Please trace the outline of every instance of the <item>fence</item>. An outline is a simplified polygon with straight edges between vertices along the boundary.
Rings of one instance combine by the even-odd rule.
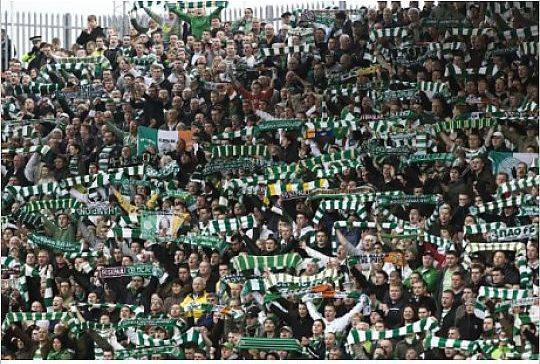
[[[6,30],[8,37],[11,41],[11,51],[2,44],[2,53],[1,62],[7,66],[8,53],[19,58],[33,48],[29,38],[35,35],[41,35],[44,41],[51,42],[53,38],[58,38],[62,47],[66,49],[70,48],[82,30],[86,28],[86,15],[65,13],[66,14],[55,14],[24,12],[12,12],[4,11],[0,19],[1,27]],[[255,17],[268,21],[272,21],[275,27],[280,26],[280,15],[285,12],[300,8],[317,10],[330,6],[337,6],[341,9],[352,9],[361,6],[349,4],[345,1],[304,1],[281,5],[269,5],[253,7]],[[102,15],[97,15],[98,23],[105,29],[114,27],[122,34],[127,34],[129,29],[129,18],[127,11],[131,5],[131,1],[123,1],[123,14],[118,16]],[[233,21],[243,16],[244,8],[235,7],[223,9],[222,14],[222,21]]]

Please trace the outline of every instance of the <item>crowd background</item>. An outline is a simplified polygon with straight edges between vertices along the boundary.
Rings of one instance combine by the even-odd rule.
[[[297,11],[282,14],[279,30],[246,7],[243,19],[223,23],[218,16],[226,1],[161,4],[134,3],[129,34],[101,28],[93,15],[71,49],[63,49],[55,39],[32,38],[34,49],[2,68],[2,359],[333,359],[538,359],[538,2],[425,2],[422,10],[414,0],[406,9],[397,0],[357,11]]]

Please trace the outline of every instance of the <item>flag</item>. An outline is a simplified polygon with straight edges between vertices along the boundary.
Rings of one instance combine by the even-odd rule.
[[[512,176],[512,169],[517,167],[519,163],[524,162],[530,167],[533,163],[535,159],[538,155],[535,153],[522,153],[500,152],[494,152],[490,152],[488,157],[492,162],[492,169],[494,174],[501,172],[506,172],[510,176]]]
[[[140,219],[141,227],[141,238],[146,239],[153,238],[157,236],[162,237],[176,237],[176,233],[183,222],[183,220],[180,216],[172,214],[143,212]]]
[[[157,148],[158,154],[162,154],[176,150],[177,144],[179,140],[184,140],[187,148],[190,148],[192,144],[192,135],[191,131],[173,131],[161,130],[140,126],[139,125],[137,135],[137,155],[142,155],[148,146],[153,146]]]

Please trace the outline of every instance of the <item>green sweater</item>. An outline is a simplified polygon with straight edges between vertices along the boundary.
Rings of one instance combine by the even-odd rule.
[[[77,230],[76,223],[72,222],[65,228],[60,228],[53,222],[48,218],[42,214],[38,214],[42,217],[42,220],[46,233],[54,239],[64,241],[76,241],[76,234]]]
[[[422,278],[426,284],[427,289],[430,293],[434,293],[437,289],[437,284],[439,273],[436,268],[432,267],[428,269],[424,269],[423,267],[419,267],[414,271],[421,274]],[[408,278],[404,281],[404,285],[408,288],[410,288],[410,278]]]
[[[72,355],[67,349],[63,349],[59,351],[52,350],[48,353],[47,358],[47,360],[68,360],[72,359]]]
[[[180,20],[186,21],[190,24],[191,30],[192,35],[198,40],[202,39],[203,32],[210,29],[211,23],[212,18],[219,17],[223,7],[219,7],[215,10],[208,16],[197,16],[189,14],[184,13],[178,8],[174,7],[170,7],[169,10],[170,11],[178,16]]]

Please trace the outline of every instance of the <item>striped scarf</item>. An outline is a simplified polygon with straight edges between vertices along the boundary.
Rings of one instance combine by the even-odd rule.
[[[18,322],[28,321],[51,320],[65,321],[71,314],[67,312],[49,312],[45,313],[31,312],[8,312],[4,321],[2,324],[2,330],[4,331],[7,327],[13,323]]]
[[[396,28],[373,29],[370,33],[369,37],[371,42],[375,42],[378,38],[389,37],[396,37],[403,38],[407,36],[408,36],[408,30],[405,28],[394,27]]]
[[[338,174],[342,174],[346,170],[356,169],[364,164],[359,160],[340,160],[338,161],[328,162],[325,166],[317,167],[316,170],[316,177],[321,178],[330,178],[334,177]]]
[[[239,272],[243,272],[247,270],[256,269],[263,272],[266,269],[290,269],[292,268],[297,269],[302,260],[301,256],[296,253],[288,253],[288,254],[268,256],[258,256],[240,255],[233,258],[232,262],[234,269]]]
[[[325,212],[329,210],[354,211],[359,214],[363,220],[367,219],[367,213],[364,206],[366,201],[362,201],[361,199],[357,199],[352,196],[351,195],[352,199],[334,200],[326,200],[321,202],[314,216],[313,220],[313,224],[319,224]]]
[[[503,229],[493,230],[490,235],[491,241],[495,242],[510,241],[514,241],[528,239],[533,239],[538,237],[538,224],[532,224],[530,225],[524,225],[515,227],[511,227]]]
[[[28,197],[41,194],[48,194],[58,193],[58,190],[64,191],[69,187],[73,187],[79,185],[93,183],[94,187],[102,187],[109,183],[110,176],[115,176],[117,180],[123,175],[132,176],[145,174],[145,166],[141,165],[139,166],[125,167],[109,170],[109,174],[98,173],[98,174],[73,177],[57,182],[46,183],[26,187],[16,186],[8,186],[6,189],[16,196]]]
[[[307,53],[311,52],[314,48],[314,46],[310,44],[304,44],[300,45],[289,46],[283,45],[278,47],[262,48],[260,49],[261,53],[264,57],[268,57],[279,56],[297,53]]]
[[[21,209],[22,212],[29,213],[34,212],[45,209],[53,210],[68,209],[74,209],[80,207],[81,203],[71,198],[65,199],[46,200],[36,201],[31,201],[24,205]]]
[[[241,157],[258,156],[269,158],[272,158],[266,146],[260,145],[243,145],[239,146],[235,145],[227,145],[225,146],[213,146],[211,150],[212,159],[221,158]]]
[[[486,127],[491,127],[497,125],[497,119],[493,118],[482,118],[480,119],[465,119],[449,120],[445,121],[432,125],[432,132],[437,134],[443,131],[447,132],[455,130],[470,129],[480,129]]]
[[[209,235],[215,235],[221,233],[233,233],[241,229],[250,229],[258,226],[257,221],[253,215],[249,215],[247,216],[243,216],[239,218],[234,218],[219,220],[213,220],[209,221],[205,228],[204,223],[200,223],[200,228],[205,230]]]
[[[141,236],[141,230],[139,229],[123,228],[111,228],[107,233],[107,237],[110,238],[118,237],[120,238],[127,239],[140,238]]]
[[[497,193],[499,195],[503,195],[505,194],[540,185],[540,175],[535,176],[531,176],[524,178],[507,182],[502,184],[498,186]]]
[[[346,159],[356,159],[359,157],[359,153],[352,149],[348,150],[342,151],[326,154],[321,154],[320,156],[309,158],[311,159],[302,160],[298,162],[299,165],[308,169],[314,168],[316,166],[321,165],[324,163]]]
[[[498,288],[485,286],[481,286],[478,294],[478,298],[484,298],[482,297],[490,298],[494,298],[506,300],[510,299],[515,300],[529,297],[533,294],[532,291],[523,289],[514,289]]]
[[[114,145],[110,146],[104,146],[98,156],[98,165],[100,170],[106,172],[109,170],[109,166],[111,162],[111,157],[115,147]]]
[[[216,7],[222,7],[224,8],[228,6],[228,1],[214,0],[209,0],[205,1],[181,1],[171,2],[165,1],[166,5],[170,8],[172,7],[176,7],[179,9],[196,9]]]
[[[423,342],[424,348],[454,348],[470,352],[476,352],[479,348],[479,341],[472,341],[453,339],[443,338],[430,335],[425,338]]]
[[[523,28],[513,29],[507,30],[500,32],[500,35],[507,39],[512,39],[519,38],[521,39],[534,37],[538,36],[539,32],[538,29],[539,29],[537,25],[533,26]]]
[[[445,37],[446,38],[450,37],[451,36],[471,36],[490,35],[494,34],[494,30],[490,28],[485,29],[483,28],[477,28],[459,27],[455,27],[447,30]]]
[[[256,128],[254,127],[245,127],[241,130],[229,131],[225,131],[212,136],[213,140],[230,140],[240,138],[244,138],[244,139],[249,136],[253,136],[255,133]]]
[[[493,230],[500,229],[506,227],[506,224],[501,222],[494,222],[496,223],[477,224],[469,225],[465,225],[464,228],[464,235],[470,235],[481,234],[486,233]]]
[[[519,53],[521,56],[524,55],[538,55],[538,43],[536,42],[523,42],[519,44]]]
[[[525,245],[522,243],[516,243],[514,242],[510,243],[506,243],[493,242],[489,243],[470,243],[465,246],[465,253],[470,254],[482,251],[491,251],[504,250],[517,251],[521,251],[525,249]]]
[[[529,195],[524,195],[526,196],[520,195],[522,196],[512,196],[506,199],[499,199],[485,203],[477,207],[471,206],[469,211],[474,215],[489,212],[504,208],[509,207],[524,205],[528,204],[529,202],[533,201],[533,196]]]
[[[264,286],[266,290],[275,287],[280,291],[294,291],[300,289],[304,289],[325,283],[333,281],[338,278],[338,273],[336,269],[325,269],[325,270],[312,276],[294,276],[284,273],[271,274],[266,278],[264,280]]]
[[[267,189],[267,194],[270,196],[280,196],[285,193],[307,193],[317,188],[328,188],[329,184],[328,179],[321,179],[309,182],[285,183],[279,181],[272,184],[268,184]]]
[[[347,344],[352,345],[359,344],[368,341],[387,339],[393,339],[415,333],[426,332],[435,332],[439,330],[439,325],[437,320],[431,317],[426,319],[422,319],[411,324],[394,329],[381,331],[372,330],[364,331],[352,328],[347,338]]]
[[[242,337],[239,341],[238,345],[238,349],[247,350],[252,350],[265,351],[267,352],[276,350],[301,353],[302,351],[302,347],[297,339],[268,338]]]
[[[62,89],[63,85],[59,83],[35,83],[33,82],[27,85],[22,85],[20,84],[10,89],[13,90],[13,95],[17,97],[26,94],[32,94],[45,95]],[[8,87],[8,91],[10,90]]]
[[[15,148],[10,148],[2,149],[1,152],[3,154],[7,154],[34,153],[36,152],[40,154],[45,155],[50,151],[50,147],[47,145],[36,145],[38,146],[34,146]]]
[[[45,291],[43,299],[44,299],[44,304],[46,308],[47,312],[53,312],[53,297],[54,299],[53,290],[54,281],[53,270],[53,266],[49,264],[49,265],[45,267],[41,270],[40,274],[42,278],[45,282]]]

